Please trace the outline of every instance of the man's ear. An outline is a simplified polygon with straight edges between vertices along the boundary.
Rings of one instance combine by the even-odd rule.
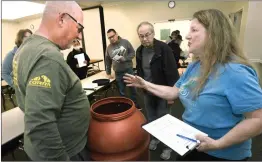
[[[58,21],[59,26],[61,27],[63,25],[64,19],[64,14],[59,14]]]

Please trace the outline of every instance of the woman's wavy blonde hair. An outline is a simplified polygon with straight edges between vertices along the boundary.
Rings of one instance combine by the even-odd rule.
[[[231,20],[220,11],[215,9],[210,9],[206,10],[201,10],[193,14],[193,18],[197,19],[205,28],[207,32],[207,36],[205,41],[206,43],[204,49],[204,53],[198,57],[199,56],[194,56],[193,60],[200,61],[201,65],[201,70],[200,75],[197,81],[198,83],[194,90],[195,97],[198,96],[205,84],[208,78],[212,73],[216,73],[215,65],[218,64],[224,65],[227,63],[232,62],[246,65],[252,67],[248,60],[245,56],[239,44],[235,29],[231,22]]]

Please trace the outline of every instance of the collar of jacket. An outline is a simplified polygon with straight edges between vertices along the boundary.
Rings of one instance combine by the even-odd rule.
[[[160,57],[162,55],[161,52],[161,42],[158,40],[154,38],[153,45],[154,53],[155,51],[154,58]],[[144,47],[145,46],[141,45],[140,46],[137,51],[138,52],[137,59],[138,57],[141,61],[142,57],[142,51]]]
[[[79,51],[73,48],[73,52],[76,53],[83,53],[83,51],[84,53],[83,48],[79,48],[81,49]]]

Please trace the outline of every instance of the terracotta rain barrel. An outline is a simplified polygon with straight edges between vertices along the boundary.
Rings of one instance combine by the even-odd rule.
[[[150,135],[141,127],[146,121],[144,116],[135,106],[134,102],[128,98],[120,97],[110,97],[98,101],[94,103],[91,107],[91,119],[88,132],[88,141],[92,160],[101,161],[149,161],[149,149]]]

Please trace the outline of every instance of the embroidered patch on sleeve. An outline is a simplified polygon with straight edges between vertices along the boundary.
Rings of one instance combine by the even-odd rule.
[[[42,76],[35,77],[29,81],[29,86],[33,86],[47,88],[51,88],[51,83],[50,79],[46,76],[44,75],[40,75]]]

